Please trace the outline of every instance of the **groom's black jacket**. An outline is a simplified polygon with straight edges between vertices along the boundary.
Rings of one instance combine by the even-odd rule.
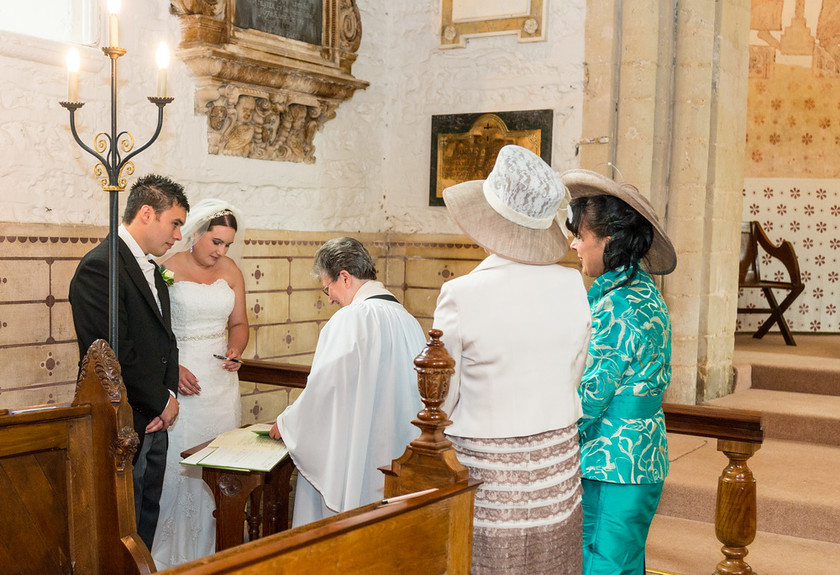
[[[164,410],[170,397],[169,390],[176,391],[178,382],[178,350],[175,336],[171,329],[169,290],[158,273],[154,275],[162,310],[161,314],[144,275],[127,245],[118,237],[119,296],[119,326],[118,357],[129,403],[133,409],[134,426],[142,443],[146,425]],[[108,339],[108,250],[111,239],[110,235],[81,259],[70,285],[69,295],[81,359],[95,339]]]

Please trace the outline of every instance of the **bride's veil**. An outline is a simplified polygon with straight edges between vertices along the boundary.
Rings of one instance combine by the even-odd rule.
[[[236,237],[227,254],[231,258],[241,267],[241,258],[244,244],[245,228],[241,212],[231,204],[223,200],[212,198],[201,200],[191,207],[181,231],[182,239],[175,243],[167,253],[157,259],[158,264],[162,264],[176,253],[189,250],[208,229],[211,220],[225,213],[231,213],[236,220],[237,226]]]

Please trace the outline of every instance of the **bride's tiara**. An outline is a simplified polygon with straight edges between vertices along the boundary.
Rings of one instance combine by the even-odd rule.
[[[233,215],[233,214],[232,210],[228,209],[223,209],[212,214],[210,217],[211,220],[222,216],[229,215]]]

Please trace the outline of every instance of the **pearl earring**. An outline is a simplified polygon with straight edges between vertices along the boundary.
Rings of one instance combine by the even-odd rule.
[[[189,251],[191,253],[193,253],[193,246],[190,246]]]

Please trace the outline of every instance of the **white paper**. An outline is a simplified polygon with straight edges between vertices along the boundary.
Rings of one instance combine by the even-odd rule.
[[[254,430],[270,430],[271,424],[255,424],[248,427],[235,429],[221,434],[206,447],[180,462],[184,464],[250,471],[248,470],[269,471],[280,461],[288,455],[288,450],[283,442],[255,434]]]

